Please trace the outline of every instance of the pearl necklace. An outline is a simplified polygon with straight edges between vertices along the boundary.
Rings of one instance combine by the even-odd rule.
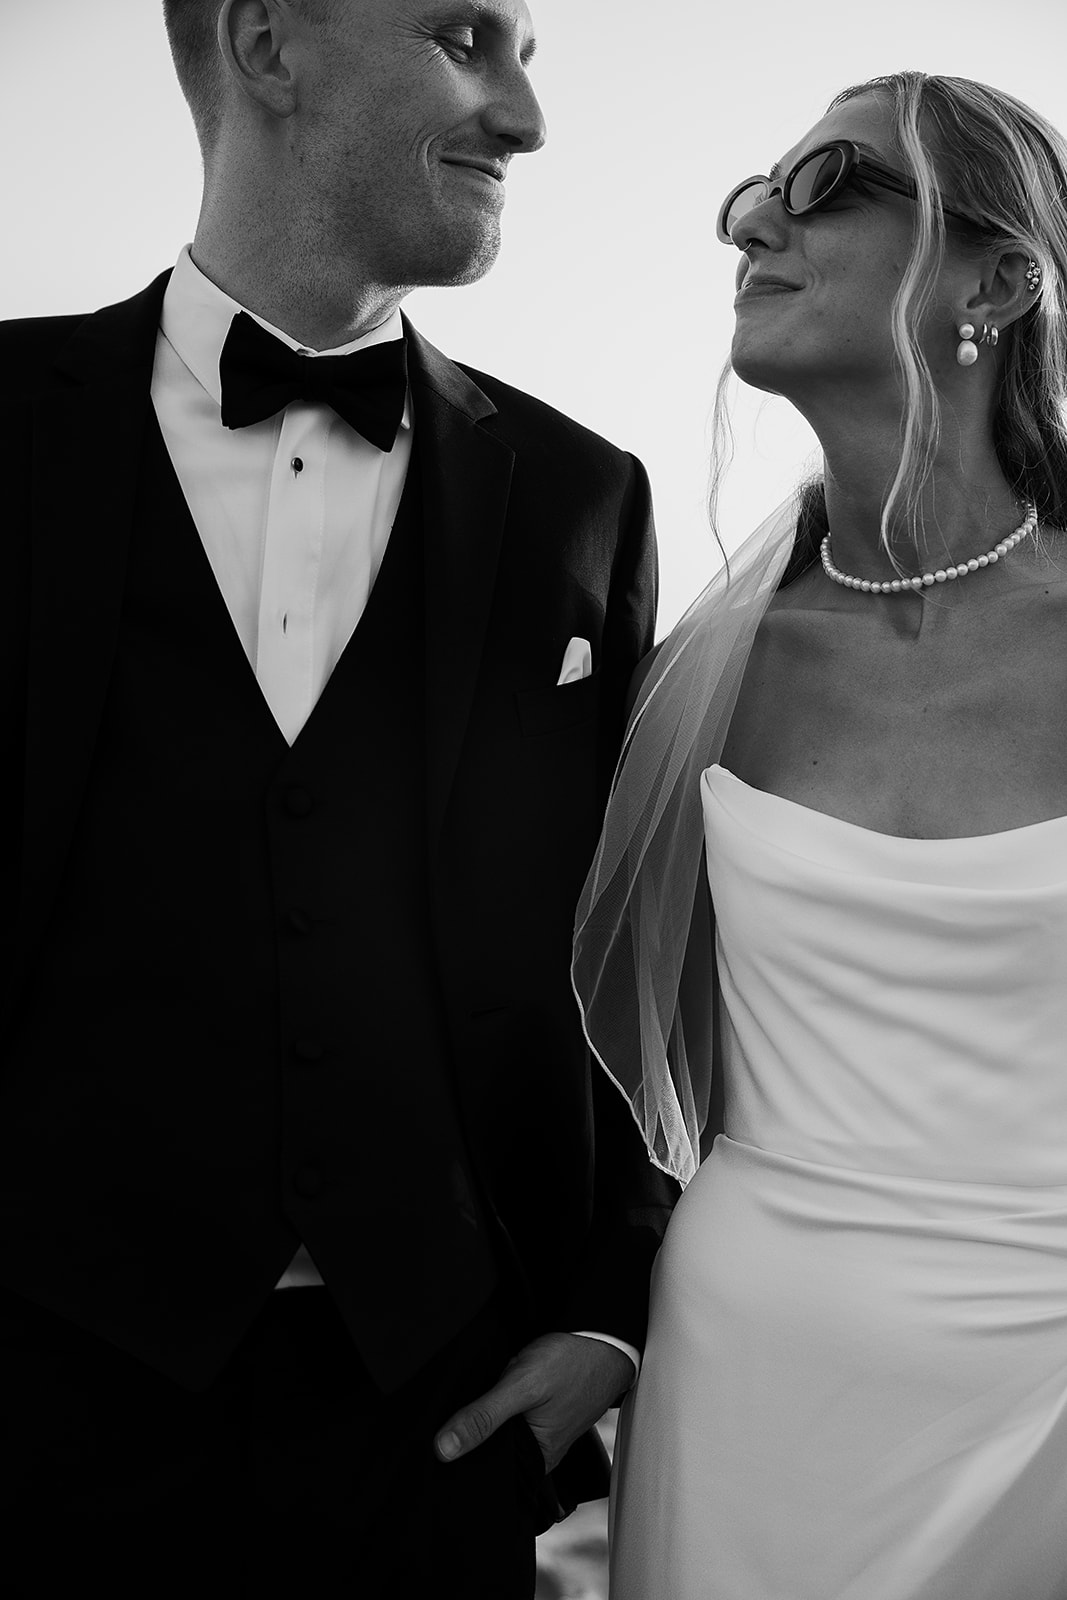
[[[1009,536],[985,553],[966,562],[910,578],[878,581],[863,580],[842,572],[832,564],[830,534],[826,534],[820,545],[820,555],[825,574],[836,583],[865,593],[880,594],[910,592],[964,576],[995,563],[1037,527],[1038,517],[1036,506],[1032,503],[1028,506],[1025,521]]]

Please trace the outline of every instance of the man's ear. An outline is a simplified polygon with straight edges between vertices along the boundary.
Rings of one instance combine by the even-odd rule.
[[[296,30],[292,9],[282,0],[224,0],[218,17],[217,40],[222,61],[232,83],[265,114],[275,117],[289,117],[296,108],[296,84],[292,66],[292,47]]]
[[[1036,299],[1027,277],[1033,259],[1024,251],[1013,250],[989,257],[983,267],[979,287],[967,302],[965,309],[968,318],[979,330],[984,322],[1002,332],[1028,311]]]

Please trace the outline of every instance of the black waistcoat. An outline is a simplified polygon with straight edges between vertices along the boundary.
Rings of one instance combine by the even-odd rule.
[[[254,680],[152,418],[149,423],[115,665],[78,829],[0,1096],[0,1274],[7,1285],[126,1349],[192,1389],[210,1383],[304,1240],[373,1375],[387,1389],[405,1380],[464,1323],[492,1289],[494,1269],[458,1121],[429,926],[426,850],[422,519],[417,448],[385,558],[365,612],[305,727],[289,750]]]

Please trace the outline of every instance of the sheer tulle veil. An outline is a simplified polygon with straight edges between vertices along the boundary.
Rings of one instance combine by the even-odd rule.
[[[709,1109],[713,1066],[713,919],[705,867],[701,775],[721,754],[755,632],[788,562],[797,524],[798,502],[793,498],[776,509],[744,541],[660,645],[631,714],[597,851],[576,912],[572,980],[588,1042],[598,1061],[628,1101],[654,1163],[685,1185],[697,1169]]]

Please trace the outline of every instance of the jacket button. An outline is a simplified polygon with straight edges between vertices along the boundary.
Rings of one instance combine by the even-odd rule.
[[[294,1187],[298,1195],[304,1198],[311,1199],[316,1198],[321,1192],[321,1179],[318,1170],[308,1167],[299,1169],[294,1176]]]
[[[299,785],[288,785],[283,792],[283,807],[291,817],[305,817],[311,813],[314,803],[313,797],[307,789]]]
[[[293,1046],[294,1052],[298,1060],[309,1063],[321,1060],[325,1052],[322,1042],[316,1039],[305,1038],[296,1041]]]
[[[312,930],[312,923],[310,918],[301,910],[294,908],[288,911],[286,915],[286,922],[290,931],[299,935],[308,935]]]

